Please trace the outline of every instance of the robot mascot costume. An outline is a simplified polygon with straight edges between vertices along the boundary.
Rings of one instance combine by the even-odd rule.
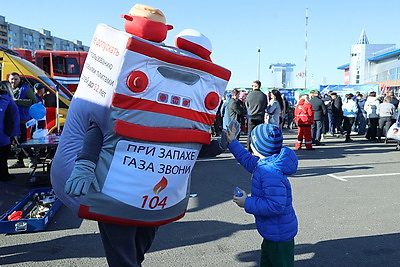
[[[51,180],[54,190],[65,205],[77,213],[79,217],[98,221],[109,266],[140,266],[154,238],[157,227],[182,218],[186,211],[189,197],[190,175],[200,151],[205,147],[210,147],[211,137],[210,130],[223,93],[230,78],[230,71],[211,62],[211,43],[205,36],[194,30],[184,30],[175,39],[175,48],[162,43],[172,26],[167,24],[163,12],[149,6],[137,4],[130,10],[129,15],[121,15],[125,20],[125,33],[103,24],[98,25],[93,38],[78,88],[72,101],[51,170]],[[218,140],[222,150],[213,154],[221,153],[226,146],[222,140]]]

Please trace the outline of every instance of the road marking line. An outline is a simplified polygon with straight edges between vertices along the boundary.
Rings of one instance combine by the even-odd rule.
[[[310,260],[314,258],[316,253],[312,252],[308,253],[298,254],[295,255],[295,261],[306,260]]]
[[[348,180],[339,177],[333,174],[329,174],[327,175],[335,179],[342,181],[346,181]]]
[[[372,174],[362,175],[346,176],[341,176],[344,178],[351,178],[366,177],[382,176],[387,176],[400,175],[400,173],[388,173],[384,174]]]
[[[384,174],[374,174],[358,175],[346,176],[342,176],[340,177],[333,174],[328,174],[328,176],[329,176],[336,179],[343,181],[348,181],[344,178],[357,178],[368,177],[372,177],[389,176],[400,175],[400,173],[388,173]]]

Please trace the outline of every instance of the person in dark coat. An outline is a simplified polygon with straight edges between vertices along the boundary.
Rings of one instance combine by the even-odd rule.
[[[245,105],[246,105],[248,116],[248,123],[247,132],[248,136],[247,141],[247,148],[249,152],[252,152],[250,145],[251,141],[251,131],[258,125],[264,123],[265,110],[268,104],[268,100],[266,95],[261,91],[261,83],[259,80],[255,80],[252,85],[253,90],[247,96]]]
[[[396,112],[398,112],[399,106],[400,101],[398,99],[395,95],[394,91],[389,91],[388,94],[391,98],[391,103],[395,106],[396,110]],[[393,117],[392,120],[392,124],[396,122],[396,117]]]
[[[327,112],[327,109],[322,99],[321,98],[319,91],[311,91],[310,94],[311,100],[310,98],[309,102],[312,106],[312,108],[314,112],[314,122],[311,127],[313,144],[317,146],[324,145],[319,141],[321,141],[321,137],[323,125],[323,121],[324,117]]]
[[[331,94],[332,100],[332,106],[333,126],[333,130],[336,131],[337,134],[343,135],[344,133],[342,126],[343,114],[342,105],[342,100],[340,96],[338,96],[336,92],[332,92]]]
[[[27,84],[23,83],[19,74],[15,72],[10,74],[8,79],[11,85],[12,90],[15,102],[18,107],[20,118],[20,134],[18,138],[17,138],[19,143],[24,143],[27,139],[27,129],[25,123],[31,119],[29,112],[30,107],[37,102],[34,90]],[[24,152],[21,150],[16,153],[17,161],[8,168],[21,168],[26,167],[23,160],[25,156]],[[28,149],[26,151],[28,154],[30,163],[29,164],[30,167],[34,166],[34,161],[33,154],[32,150]]]
[[[232,96],[230,100],[229,101],[229,107],[230,121],[235,120],[239,122],[242,125],[244,121],[244,117],[246,114],[246,109],[243,102],[242,101],[238,99],[239,95],[239,90],[235,88],[235,89],[232,90]],[[239,139],[239,134],[238,137]]]
[[[7,81],[0,81],[0,181],[9,181],[15,178],[15,176],[10,174],[8,168],[7,162],[11,149],[11,138],[20,135],[20,120],[18,108],[13,99],[11,93],[11,87]]]
[[[332,91],[329,91],[322,100],[323,100],[326,107],[327,111],[326,115],[324,119],[325,130],[324,131],[324,135],[329,136],[333,136],[334,134],[333,122],[332,105],[333,100],[331,96]]]

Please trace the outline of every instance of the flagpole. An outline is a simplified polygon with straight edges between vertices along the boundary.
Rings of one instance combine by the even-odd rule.
[[[308,8],[306,8],[305,21],[305,46],[304,63],[304,89],[307,89],[307,51],[308,33]]]

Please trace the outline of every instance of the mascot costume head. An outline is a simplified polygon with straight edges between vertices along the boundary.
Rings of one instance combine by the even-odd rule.
[[[144,5],[135,5],[127,15],[121,15],[125,20],[125,31],[120,31],[103,24],[99,24],[94,35],[78,88],[72,101],[51,170],[51,180],[54,190],[63,203],[83,218],[125,225],[148,226],[156,226],[165,224],[183,217],[187,209],[191,172],[201,147],[210,143],[211,138],[210,131],[222,95],[230,78],[230,71],[211,62],[211,41],[196,30],[185,30],[177,35],[174,47],[163,44],[167,34],[173,27],[166,24],[165,16],[160,10]],[[90,122],[95,122],[103,132],[102,147],[95,170],[96,178],[101,190],[97,192],[92,187],[85,196],[71,197],[64,193],[65,184],[71,174],[76,158],[82,147],[84,136]]]

